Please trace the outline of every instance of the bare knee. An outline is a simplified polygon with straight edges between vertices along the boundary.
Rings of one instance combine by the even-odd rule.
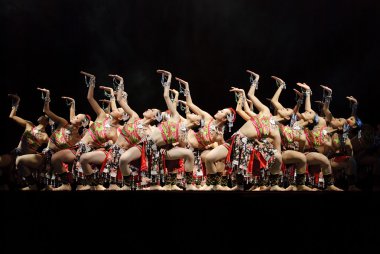
[[[22,158],[18,157],[17,159],[16,157],[15,166],[16,164],[16,169],[19,169],[23,167],[24,166],[25,166],[24,160]]]
[[[331,166],[330,161],[326,158],[322,159],[320,162],[320,166],[323,168],[330,168]]]
[[[280,153],[275,153],[272,158],[270,164],[271,162],[270,172],[276,174],[280,173],[280,170],[282,162],[282,157]]]
[[[184,158],[186,160],[190,161],[194,161],[194,153],[193,155],[192,150],[191,152],[190,150],[186,152]]]
[[[90,158],[92,157],[86,154],[82,154],[82,156],[80,158],[80,163],[83,164],[89,164],[91,159]]]
[[[298,157],[297,158],[297,163],[298,165],[302,165],[303,166],[307,164],[307,160],[306,156],[300,156]]]
[[[119,160],[120,165],[125,165],[130,163],[131,161],[130,156],[124,156],[122,155]]]
[[[24,158],[18,157],[17,159],[16,157],[15,165],[17,170],[24,176],[26,176],[30,174],[30,172],[26,165],[25,160]]]
[[[214,163],[218,160],[215,158],[216,157],[212,155],[212,153],[208,153],[208,154],[204,156],[204,159],[205,163]]]
[[[276,164],[280,164],[281,166],[282,161],[282,157],[280,153],[276,153],[273,155],[273,159]]]
[[[54,165],[60,165],[63,161],[61,157],[62,156],[56,156],[58,155],[54,154],[51,159],[51,164]]]

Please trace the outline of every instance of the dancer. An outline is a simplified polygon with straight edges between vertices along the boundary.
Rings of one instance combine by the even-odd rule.
[[[140,118],[138,114],[131,108],[127,101],[128,95],[124,91],[124,81],[120,76],[114,75],[114,76],[119,82],[119,86],[117,94],[117,100],[119,104],[130,117],[128,121],[124,126],[115,144],[116,146],[120,146],[125,152],[121,153],[119,151],[119,164],[114,163],[115,166],[119,166],[123,176],[124,182],[123,190],[131,190],[131,183],[133,175],[140,173],[131,170],[130,163],[140,158],[142,161],[140,170],[146,170],[144,161],[145,157],[145,146],[146,144],[144,128],[147,128],[148,125],[155,125],[161,121],[161,111],[155,108],[146,110],[143,114],[143,118]],[[113,161],[117,161],[117,159],[113,159]],[[156,189],[160,189],[157,185]]]
[[[191,150],[185,148],[187,144],[187,134],[190,129],[200,125],[200,117],[188,118],[186,120],[182,121],[181,117],[169,97],[169,92],[172,76],[170,72],[163,70],[157,70],[157,73],[162,74],[162,84],[164,88],[164,97],[167,107],[171,114],[169,120],[162,122],[158,127],[149,125],[145,131],[148,136],[148,145],[155,150],[154,153],[160,152],[164,159],[169,160],[173,160],[184,159],[184,167],[186,174],[192,174],[194,166],[194,156]],[[172,189],[182,190],[172,183],[175,182],[174,175],[169,176],[169,181],[171,181]],[[155,161],[152,166],[151,170],[157,174],[156,170],[159,170],[158,161]],[[157,182],[156,185],[150,186],[155,189],[159,188]],[[156,145],[158,149],[154,149]]]
[[[329,108],[332,97],[332,89],[326,86],[321,86],[324,91],[324,97],[323,110],[327,124],[332,128],[336,130],[332,135],[332,142],[331,151],[329,151],[328,157],[333,170],[336,172],[339,170],[343,171],[347,177],[348,186],[348,190],[353,191],[359,191],[360,189],[356,187],[355,183],[356,181],[355,176],[357,173],[357,164],[353,156],[353,149],[349,135],[350,131],[352,134],[354,129],[361,129],[361,123],[360,124],[360,128],[357,123],[362,122],[355,117],[356,113],[356,107],[352,112],[352,116],[346,120],[347,119],[341,118],[334,118]],[[357,100],[353,96],[347,97],[351,102],[352,100],[356,106],[357,104]]]
[[[307,159],[303,151],[306,140],[306,137],[302,129],[296,125],[294,126],[296,115],[302,103],[302,94],[299,94],[297,90],[294,89],[298,95],[297,103],[294,109],[284,108],[279,101],[279,97],[281,93],[286,87],[286,85],[284,81],[278,77],[272,76],[276,81],[278,88],[271,100],[271,102],[277,112],[275,116],[279,119],[278,122],[282,143],[282,160],[285,165],[294,164],[296,172],[295,186],[292,180],[289,182],[291,183],[287,190],[310,191],[314,190],[305,185],[306,181],[306,174]]]
[[[75,117],[75,100],[69,97],[62,97],[70,102],[70,123],[65,119],[58,116],[50,110],[50,91],[44,88],[36,88],[44,94],[44,103],[43,112],[57,125],[55,130],[51,135],[47,146],[42,153],[23,155],[19,157],[19,168],[22,168],[23,176],[28,179],[32,175],[32,171],[40,171],[50,180],[52,174],[51,169],[51,158],[54,153],[60,150],[74,148],[75,145],[81,138],[79,131],[83,124],[87,125],[88,120],[84,114],[79,114]],[[58,175],[63,184],[68,184],[69,180],[67,172],[65,172]],[[38,188],[35,182],[33,185],[29,185],[29,188],[34,190]],[[47,190],[51,190],[50,182],[48,182]]]
[[[342,191],[342,189],[338,188],[334,185],[334,181],[331,168],[330,162],[326,155],[331,150],[332,144],[332,140],[328,132],[335,131],[327,128],[326,121],[324,118],[318,116],[315,111],[312,110],[311,105],[311,101],[310,97],[312,93],[311,89],[307,84],[303,83],[296,83],[304,90],[305,104],[305,112],[298,114],[299,118],[295,123],[296,126],[303,128],[306,136],[305,151],[307,162],[309,166],[316,166],[322,170],[325,185],[325,189],[331,191]]]
[[[271,174],[271,186],[270,190],[277,191],[285,190],[279,186],[281,160],[281,138],[276,124],[275,123],[276,119],[273,118],[268,107],[261,103],[255,95],[255,91],[258,86],[259,75],[251,71],[247,70],[247,72],[256,77],[252,81],[248,96],[259,113],[255,115],[253,112],[249,112],[249,114],[243,115],[247,122],[231,137],[230,142],[220,145],[212,150],[206,157],[206,167],[208,172],[212,175],[216,172],[215,162],[224,159],[235,150],[235,146],[245,144],[247,140],[251,140],[258,139],[259,141],[269,137],[273,149],[271,150],[272,156],[269,167]],[[243,186],[245,165],[243,168],[233,162],[233,158],[227,158],[228,166],[237,170],[237,185],[231,190],[244,190],[244,184]],[[236,92],[235,91],[234,87],[230,91]]]
[[[108,190],[131,190],[131,171],[128,164],[141,157],[141,153],[143,152],[143,146],[139,144],[144,137],[144,133],[143,128],[148,125],[155,122],[157,115],[160,115],[160,111],[156,109],[148,110],[143,113],[144,118],[140,119],[137,113],[131,109],[127,102],[127,93],[124,92],[124,81],[122,77],[112,74],[108,75],[118,81],[117,94],[117,101],[124,111],[129,117],[126,123],[119,130],[119,134],[114,144],[109,149],[107,153],[97,151],[89,152],[86,156],[87,160],[81,160],[82,167],[88,170],[91,164],[102,165],[101,171],[109,173],[110,177],[110,185]],[[124,185],[121,189],[117,184],[117,178],[118,174],[123,177]]]
[[[77,144],[77,150],[69,149],[65,149],[55,153],[52,157],[52,165],[55,170],[60,173],[64,173],[65,169],[61,166],[63,162],[68,164],[73,163],[74,173],[78,181],[76,190],[87,190],[91,189],[98,190],[102,190],[106,189],[100,184],[98,177],[90,166],[82,169],[80,164],[89,165],[85,162],[91,158],[88,156],[81,156],[91,151],[99,149],[98,153],[105,153],[104,147],[117,140],[117,129],[119,126],[119,122],[122,118],[123,112],[122,112],[116,108],[110,114],[106,114],[104,110],[99,105],[93,96],[95,85],[95,76],[91,74],[81,71],[88,86],[88,93],[87,98],[91,106],[97,115],[97,117],[83,137]],[[71,185],[69,184],[64,184],[56,190],[71,190]],[[109,90],[107,87],[99,87],[102,89]],[[87,185],[85,180],[87,180],[90,185]],[[89,82],[87,83],[87,78],[90,78]],[[111,97],[111,102],[115,99]]]
[[[30,121],[26,120],[16,115],[19,106],[20,100],[20,96],[13,94],[8,94],[8,96],[12,98],[12,108],[9,117],[11,119],[24,128],[24,131],[21,137],[21,139],[17,147],[7,154],[0,155],[0,168],[4,168],[5,172],[3,173],[6,177],[10,185],[9,187],[10,189],[19,188],[20,183],[20,179],[18,179],[17,172],[19,161],[19,156],[27,154],[34,154],[38,153],[43,146],[48,143],[48,135],[45,130],[45,129],[48,124],[48,117],[45,115],[39,117],[37,121],[39,125],[35,125]],[[35,183],[34,177],[30,175],[26,179],[26,181],[29,186],[33,186]],[[25,190],[29,190],[29,187],[25,187],[24,191]]]
[[[189,117],[201,117],[203,126],[196,132],[192,129],[188,135],[188,143],[194,152],[200,156],[199,161],[205,162],[208,153],[215,147],[224,143],[224,132],[225,126],[228,122],[228,128],[231,128],[236,118],[236,112],[231,108],[225,108],[217,112],[214,117],[193,103],[189,87],[189,83],[179,78],[175,79],[185,86],[185,89],[181,88],[183,93],[186,98],[186,104],[193,113],[186,116]],[[206,185],[200,188],[200,190],[225,190],[229,189],[227,186],[227,177],[225,170],[224,163],[220,161],[214,166],[217,167],[215,172],[206,171],[207,175]],[[188,172],[186,183],[189,185],[189,181],[193,185],[193,178]],[[187,187],[192,190],[197,190],[191,186]]]

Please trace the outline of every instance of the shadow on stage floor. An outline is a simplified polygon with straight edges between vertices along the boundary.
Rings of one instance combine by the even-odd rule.
[[[35,243],[41,241],[52,246],[68,241],[69,245],[63,244],[66,249],[73,242],[77,242],[83,247],[88,242],[106,246],[125,246],[121,249],[137,248],[137,253],[142,253],[159,248],[174,253],[204,253],[208,247],[213,253],[220,250],[234,253],[237,249],[279,249],[304,250],[308,253],[316,251],[320,248],[333,250],[362,251],[373,246],[378,246],[380,219],[380,192],[315,192],[311,193],[297,192],[288,193],[278,192],[171,192],[139,191],[137,192],[15,192],[0,192],[3,240],[5,244],[14,239],[22,238]]]

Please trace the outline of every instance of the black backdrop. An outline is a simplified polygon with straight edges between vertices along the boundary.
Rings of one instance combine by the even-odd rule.
[[[262,99],[272,96],[277,85],[269,76],[276,75],[285,80],[289,88],[283,94],[281,100],[285,106],[291,106],[294,102],[293,88],[296,82],[306,82],[312,86],[314,100],[320,99],[322,94],[319,84],[326,84],[333,88],[332,110],[335,115],[348,117],[350,110],[345,96],[352,95],[358,98],[360,115],[364,122],[374,123],[378,120],[370,116],[378,97],[376,90],[379,67],[379,1],[332,0],[304,1],[203,0],[193,1],[189,0],[123,1],[109,0],[69,1],[42,1],[0,0],[1,47],[1,131],[4,144],[0,146],[2,153],[15,147],[23,130],[7,118],[12,103],[6,93],[18,93],[22,99],[18,114],[27,119],[35,121],[41,113],[43,104],[36,86],[49,88],[52,93],[51,109],[57,113],[68,118],[68,110],[60,96],[73,96],[77,102],[77,112],[86,112],[95,117],[85,98],[87,90],[79,71],[84,70],[95,74],[99,85],[111,85],[111,80],[106,74],[117,73],[125,78],[130,105],[139,113],[150,107],[164,108],[160,78],[154,71],[159,68],[165,69],[190,82],[194,102],[211,113],[228,106],[235,106],[234,97],[228,90],[231,85],[249,89],[249,80],[245,69],[251,69],[261,75],[260,89],[256,94]],[[101,98],[103,94],[97,89],[96,97]],[[172,87],[179,88],[175,82]]]

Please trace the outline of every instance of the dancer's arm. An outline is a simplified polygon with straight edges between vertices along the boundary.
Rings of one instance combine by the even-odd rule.
[[[212,117],[211,115],[194,104],[192,100],[188,82],[185,81],[177,77],[175,79],[180,82],[180,84],[186,85],[185,86],[185,95],[187,104],[192,111],[197,114],[201,116],[206,122],[208,119],[212,119]]]
[[[180,103],[185,106],[185,110],[186,118],[188,117],[188,114],[191,114],[190,108],[188,106],[186,102],[187,101],[179,100],[178,99],[178,103]],[[181,115],[182,120],[186,120],[182,117]]]
[[[299,114],[299,110],[301,106],[303,103],[303,94],[297,90],[295,89],[292,90],[297,94],[297,99],[296,104],[293,109],[293,110],[295,114]]]
[[[48,89],[42,88],[36,88],[39,90],[44,93],[45,93],[44,102],[43,112],[54,122],[58,124],[58,126],[65,126],[68,122],[67,120],[63,118],[58,116],[50,110],[50,100],[51,102],[50,96],[50,92]]]
[[[249,99],[247,97],[246,102],[247,100],[249,107],[248,105],[249,111],[253,112],[253,102]]]
[[[255,107],[259,112],[263,111],[267,113],[271,113],[270,112],[269,108],[262,103],[261,102],[255,95],[255,91],[258,85],[259,75],[249,70],[247,70],[247,72],[254,76],[255,76],[255,78],[251,84],[248,94],[248,98],[253,102],[253,104]]]
[[[243,108],[246,114],[250,117],[252,117],[256,115],[253,111],[253,102],[250,100],[246,98],[246,95],[244,89],[242,89],[243,99],[242,104],[243,102]]]
[[[321,85],[321,86],[324,90],[324,93],[327,92],[327,95],[324,96],[327,98],[324,98],[325,100],[323,104],[323,108],[322,109],[325,116],[326,121],[329,123],[333,118],[332,114],[329,108],[330,102],[331,102],[332,94],[332,89],[329,88],[329,87]]]
[[[70,119],[74,118],[76,114],[75,113],[75,101],[74,99],[70,97],[63,96],[60,98],[67,100],[65,101],[69,101],[70,109]]]
[[[275,76],[272,76],[273,79],[275,79],[278,86],[278,88],[273,96],[271,100],[271,104],[275,107],[276,110],[282,109],[283,107],[279,102],[279,96],[280,96],[282,91],[285,87],[286,86],[285,82],[281,79]]]
[[[349,156],[353,156],[353,147],[351,142],[349,138],[347,138],[345,144],[345,148],[347,152],[347,153]]]
[[[185,106],[185,113],[187,118],[188,114],[191,114],[190,108],[188,106],[186,102],[187,101],[179,100],[178,99],[178,103],[180,103]]]
[[[177,90],[173,89],[169,89],[169,95],[170,93],[174,94],[174,100],[172,101],[173,105],[173,106],[177,108],[178,104],[179,92]]]
[[[310,97],[311,93],[311,89],[310,88],[307,84],[303,83],[297,83],[297,85],[304,89],[305,89],[305,111],[312,111]]]
[[[118,110],[116,103],[114,92],[113,88],[104,86],[99,86],[99,88],[104,90],[107,94],[110,94],[110,100],[109,98],[110,104],[109,102],[110,108],[110,110],[113,111]]]
[[[165,76],[163,77],[167,77],[167,79],[163,84],[164,90],[164,94],[163,94],[167,107],[169,110],[173,118],[179,116],[178,112],[176,108],[172,102],[170,98],[169,92],[171,83],[172,75],[170,72],[163,70],[157,70],[157,74],[158,73]]]
[[[130,117],[129,121],[134,121],[133,119],[139,118],[138,114],[129,106],[127,99],[128,96],[126,92],[124,92],[124,86],[119,86],[118,90],[117,91],[117,100],[119,104],[123,109]]]
[[[108,114],[111,112],[111,101],[107,99],[100,99],[99,102],[102,103],[102,107],[105,113]],[[104,104],[108,105],[105,108]]]
[[[246,121],[250,119],[250,117],[242,108],[242,104],[247,102],[242,102],[245,100],[244,91],[243,89],[235,88],[236,87],[231,87],[230,92],[233,92],[238,94],[238,99],[236,108],[236,112]]]
[[[28,124],[31,125],[33,124],[31,122],[24,119],[18,116],[16,116],[17,110],[19,106],[20,98],[18,95],[12,94],[8,94],[8,96],[12,98],[12,108],[9,117],[10,118],[23,127],[26,127]]]
[[[87,98],[92,108],[95,112],[97,115],[97,117],[101,116],[105,117],[106,114],[105,113],[98,103],[94,98],[95,77],[94,75],[81,71],[80,73],[84,75],[89,78],[90,78],[89,82],[89,86],[88,91]]]
[[[358,103],[357,99],[352,96],[348,96],[346,97],[350,102],[351,104],[352,102],[352,109],[351,116],[352,116],[356,117],[357,115],[357,109]]]
[[[252,101],[246,98],[246,95],[244,89],[240,89],[235,87],[231,87],[231,89],[238,89],[236,90],[242,97],[242,102],[243,108],[246,114],[251,117],[255,115],[256,115],[253,111],[253,105]],[[247,103],[249,102],[250,104]]]

